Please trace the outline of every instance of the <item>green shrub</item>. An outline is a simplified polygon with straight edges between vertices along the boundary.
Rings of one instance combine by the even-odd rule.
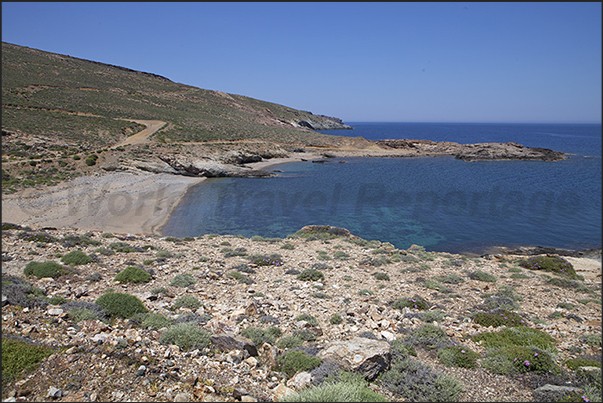
[[[311,268],[310,269],[306,269],[297,275],[297,279],[304,281],[313,281],[322,280],[324,279],[324,275],[321,271]]]
[[[324,299],[328,299],[332,298],[331,296],[325,293],[321,292],[316,292],[311,294],[312,297]]]
[[[200,328],[196,323],[191,322],[187,322],[172,326],[165,330],[160,337],[160,343],[167,345],[176,345],[186,351],[196,349],[202,349],[207,348],[210,344],[210,333]]]
[[[86,165],[88,166],[92,166],[96,164],[98,157],[98,155],[94,154],[90,154],[85,160]]]
[[[454,378],[434,371],[430,367],[410,358],[397,360],[391,364],[390,369],[383,373],[381,377],[381,383],[398,398],[402,398],[406,401],[449,402],[458,401],[459,396],[463,390],[462,384]]]
[[[377,280],[388,281],[391,279],[387,273],[380,273],[377,272],[373,273],[373,275]]]
[[[601,347],[602,343],[602,338],[601,334],[585,334],[587,335],[582,335],[579,339],[592,347]]]
[[[129,266],[123,270],[114,277],[114,281],[117,281],[123,283],[145,283],[150,281],[151,277],[149,273],[142,269],[138,267],[134,266]]]
[[[124,242],[115,242],[110,244],[109,243],[108,247],[116,252],[130,253],[137,252],[144,252],[144,249],[137,247],[132,246]]]
[[[224,255],[225,258],[239,256],[246,256],[247,254],[246,248],[241,247],[239,248],[235,248],[234,250],[230,248],[224,248],[220,251],[225,254]]]
[[[367,381],[361,375],[346,373],[350,375],[342,375],[336,380],[327,380],[318,386],[313,386],[309,387],[290,395],[284,396],[278,400],[282,402],[389,402],[386,398],[369,389]]]
[[[16,236],[21,239],[32,242],[44,243],[53,243],[58,241],[58,238],[52,236],[45,232],[33,233],[29,231],[22,231]]]
[[[330,324],[335,325],[342,323],[343,319],[342,318],[339,314],[333,314],[329,320]]]
[[[297,347],[302,345],[304,341],[300,338],[296,336],[288,336],[282,338],[278,341],[277,346],[281,349],[287,349]]]
[[[115,252],[114,250],[102,247],[96,249],[95,252],[105,256],[110,256],[115,254]]]
[[[555,277],[551,278],[546,279],[547,284],[549,284],[560,287],[568,289],[576,289],[576,291],[585,292],[589,292],[591,291],[588,287],[581,283],[577,281],[564,278]]]
[[[507,326],[514,327],[527,326],[526,322],[521,316],[514,312],[505,310],[496,310],[493,312],[487,313],[483,312],[479,312],[472,315],[472,318],[474,322],[481,325],[485,327],[494,326],[492,327]]]
[[[172,325],[172,321],[159,313],[148,312],[140,315],[141,327],[146,328],[151,328],[157,330],[162,329],[160,328],[168,327]]]
[[[20,378],[23,374],[33,371],[43,359],[53,354],[55,350],[49,347],[42,345],[38,345],[22,340],[18,340],[2,337],[1,345],[2,357],[2,381],[3,389],[6,384]]]
[[[455,284],[459,284],[465,282],[465,279],[457,275],[453,274],[448,274],[450,275],[442,276],[441,276],[436,279],[442,283]]]
[[[192,309],[190,310],[195,310],[199,308],[203,305],[196,297],[190,295],[186,295],[181,297],[180,296],[177,300],[176,299],[172,305],[172,310],[177,310],[182,307]]]
[[[392,359],[392,363],[396,361],[407,359],[411,355],[416,357],[417,355],[415,348],[412,344],[408,344],[403,340],[405,339],[397,338],[392,341],[390,349]]]
[[[300,340],[305,341],[314,341],[316,340],[316,336],[311,330],[307,329],[301,329],[293,332],[293,336],[298,337]]]
[[[469,272],[468,277],[474,280],[482,281],[487,282],[496,282],[497,280],[496,276],[493,275],[488,273],[481,270],[476,270],[470,273]]]
[[[447,316],[446,312],[445,312],[441,310],[436,310],[428,311],[430,310],[419,313],[421,314],[420,319],[421,320],[427,323],[436,322],[442,322],[445,317]]]
[[[370,290],[366,289],[362,289],[358,291],[358,295],[364,296],[369,295],[374,295],[374,292]]]
[[[319,325],[318,321],[315,317],[308,314],[303,314],[298,316],[293,320],[298,321],[304,321],[311,325],[312,326],[317,326]]]
[[[479,358],[479,354],[471,350],[465,346],[452,346],[439,349],[437,353],[438,357],[443,364],[447,366],[451,366],[467,368],[475,368],[477,365],[477,359]]]
[[[322,362],[322,360],[316,357],[311,357],[299,351],[289,350],[284,353],[283,355],[278,358],[279,370],[286,373],[290,377],[296,373],[302,371],[308,371],[319,366]]]
[[[68,311],[68,315],[73,321],[77,323],[84,320],[88,320],[93,319],[100,320],[99,314],[89,309],[83,308],[75,308]]]
[[[395,308],[401,310],[406,307],[413,309],[422,310],[430,309],[429,303],[423,298],[417,295],[412,296],[414,297],[407,297],[399,299],[393,302],[392,305]]]
[[[27,264],[23,271],[26,276],[34,276],[38,278],[44,278],[53,277],[53,278],[70,273],[66,268],[57,263],[53,261],[40,262],[36,262],[32,261]]]
[[[101,237],[106,238],[114,238],[115,236],[115,235],[109,232],[105,232],[101,234]]]
[[[294,245],[290,243],[286,243],[280,246],[281,249],[291,250],[295,249],[295,245]]]
[[[559,374],[559,369],[550,354],[540,349],[520,346],[503,348],[489,350],[486,357],[482,362],[482,366],[494,373],[500,374],[519,373],[531,372],[541,374],[548,373]]]
[[[170,285],[185,288],[183,287],[187,287],[196,283],[196,279],[191,275],[187,273],[183,273],[185,274],[178,274],[171,280]]]
[[[571,303],[558,303],[557,306],[558,307],[563,309],[572,310],[577,306]]]
[[[112,292],[108,292],[100,296],[95,303],[102,307],[107,314],[113,317],[129,318],[138,313],[146,313],[147,310],[142,301],[135,296],[123,293]]]
[[[548,334],[540,330],[527,327],[508,327],[496,332],[485,332],[472,336],[472,341],[479,342],[486,348],[492,348],[516,346],[534,347],[546,350],[555,351],[554,347],[555,339]]]
[[[261,266],[267,266],[272,265],[279,266],[283,264],[282,257],[278,254],[265,255],[261,254],[256,254],[249,257],[250,261],[254,264]]]
[[[579,277],[575,271],[573,265],[563,258],[556,256],[536,256],[519,262],[520,266],[532,270],[543,270],[565,276],[572,279],[579,279]]]
[[[424,285],[427,288],[432,289],[442,293],[450,293],[451,291],[445,286],[437,281],[429,279],[425,280]]]

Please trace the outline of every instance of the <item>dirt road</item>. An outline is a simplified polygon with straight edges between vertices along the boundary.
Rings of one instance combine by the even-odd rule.
[[[138,144],[147,142],[148,138],[164,126],[167,122],[156,120],[131,120],[131,121],[148,126],[141,131],[128,137],[127,138],[111,147],[112,149],[129,144]]]

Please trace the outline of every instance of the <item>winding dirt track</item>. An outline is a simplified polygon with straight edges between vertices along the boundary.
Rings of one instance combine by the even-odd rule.
[[[127,138],[111,147],[112,149],[129,144],[139,144],[147,142],[149,137],[163,127],[167,122],[156,120],[130,120],[132,121],[147,126],[146,128],[135,134],[128,137]]]

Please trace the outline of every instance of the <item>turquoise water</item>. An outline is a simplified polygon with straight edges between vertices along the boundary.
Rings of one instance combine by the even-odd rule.
[[[366,239],[377,239],[405,249],[414,244],[424,245],[427,250],[454,252],[479,252],[492,245],[520,246],[529,245],[578,249],[601,247],[601,125],[374,123],[356,122],[352,131],[326,131],[322,133],[365,137],[372,140],[387,138],[406,138],[465,143],[514,141],[528,146],[549,148],[574,154],[568,160],[555,162],[511,161],[464,162],[450,157],[398,158],[355,158],[333,159],[324,164],[305,162],[284,164],[271,168],[281,171],[275,178],[225,178],[209,179],[189,190],[163,229],[165,236],[199,236],[207,233],[271,237],[284,237],[309,224],[327,224],[347,228],[354,234]]]

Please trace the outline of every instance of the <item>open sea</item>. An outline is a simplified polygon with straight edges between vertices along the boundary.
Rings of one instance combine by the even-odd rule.
[[[494,142],[516,142],[529,147],[541,147],[574,154],[564,161],[549,162],[531,161],[499,161],[465,162],[449,157],[393,158],[353,158],[329,159],[329,163],[298,162],[278,165],[269,169],[281,171],[273,178],[213,178],[191,188],[177,207],[162,231],[163,235],[179,237],[224,234],[283,238],[306,225],[329,225],[347,228],[354,234],[368,240],[388,242],[401,249],[408,249],[412,244],[423,245],[426,250],[455,253],[481,253],[493,246],[537,246],[576,249],[601,248],[602,209],[601,176],[602,124],[494,124],[472,123],[391,123],[349,122],[353,130],[320,131],[321,133],[365,138],[371,140],[404,138],[465,143]]]

